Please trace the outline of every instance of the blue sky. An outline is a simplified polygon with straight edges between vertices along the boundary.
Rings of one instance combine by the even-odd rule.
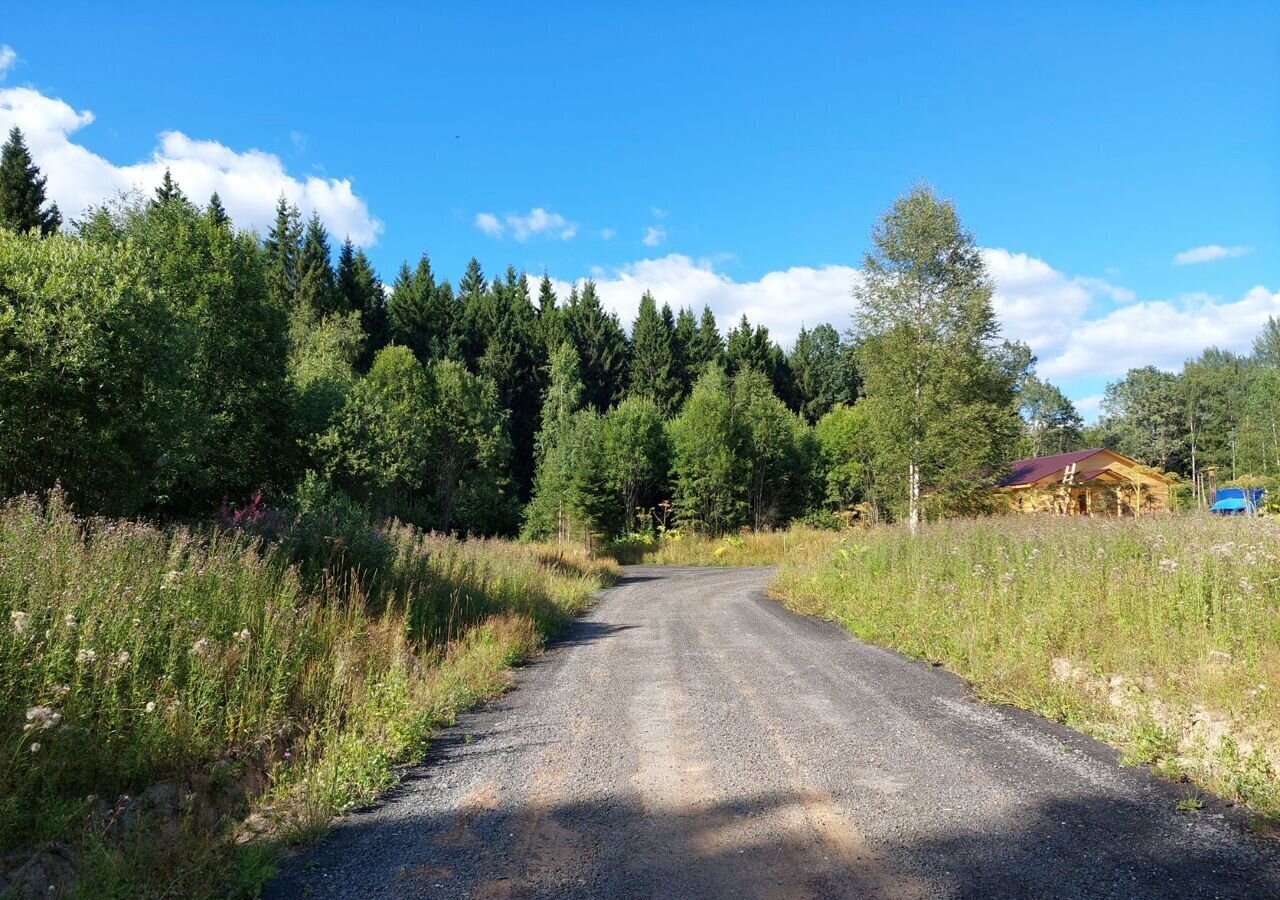
[[[509,264],[565,282],[593,274],[609,303],[628,319],[645,286],[673,304],[711,302],[723,318],[746,310],[787,342],[801,323],[849,321],[848,289],[877,214],[920,178],[952,198],[988,256],[1008,334],[1033,342],[1045,371],[1092,412],[1105,381],[1144,361],[1172,367],[1208,342],[1242,348],[1280,304],[1280,5],[1240,3],[1077,4],[1059,13],[1030,4],[924,5],[904,13],[893,4],[651,4],[627,14],[596,4],[452,4],[448,7],[227,4],[194,15],[142,4],[20,5],[0,21],[0,127],[22,125],[57,197],[68,210],[131,183],[148,188],[168,164],[194,194],[217,186],[241,225],[259,225],[281,189],[363,243],[388,281],[401,260],[428,250],[438,271],[455,278],[473,253],[492,272]]]

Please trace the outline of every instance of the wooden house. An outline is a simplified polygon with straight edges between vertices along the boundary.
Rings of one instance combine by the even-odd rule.
[[[1049,456],[1020,460],[1012,463],[1010,473],[1000,481],[999,491],[1007,496],[1012,512],[1048,512],[1063,515],[1106,516],[1136,516],[1169,509],[1171,478],[1158,470],[1147,467],[1117,452],[1102,447]]]

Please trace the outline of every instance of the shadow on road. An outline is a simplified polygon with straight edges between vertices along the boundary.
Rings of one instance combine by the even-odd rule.
[[[1102,797],[1068,798],[1018,810],[985,825],[958,829],[910,822],[914,837],[881,846],[848,845],[803,816],[809,801],[798,795],[747,795],[725,804],[706,804],[693,797],[684,809],[647,810],[626,799],[542,804],[512,803],[496,791],[478,793],[473,803],[451,812],[386,819],[377,806],[351,815],[337,830],[301,857],[291,860],[265,894],[269,898],[476,896],[480,897],[694,897],[703,898],[802,897],[1111,898],[1280,898],[1280,878],[1265,845],[1245,838],[1238,846],[1207,849],[1188,839],[1195,826],[1174,832],[1153,828],[1140,807]]]

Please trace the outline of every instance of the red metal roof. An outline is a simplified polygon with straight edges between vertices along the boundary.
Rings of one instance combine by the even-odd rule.
[[[1065,468],[1073,464],[1077,464],[1102,451],[1102,447],[1048,456],[1019,460],[1012,463],[1010,474],[1001,480],[1001,484],[1005,486],[1035,483],[1046,477],[1056,475],[1060,476]]]

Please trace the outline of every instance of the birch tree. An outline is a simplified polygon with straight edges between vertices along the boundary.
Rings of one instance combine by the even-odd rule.
[[[922,516],[922,492],[941,513],[979,500],[1013,445],[1018,430],[1013,379],[998,356],[999,329],[992,306],[993,286],[972,235],[962,227],[952,203],[939,198],[929,187],[920,185],[898,199],[876,224],[861,276],[853,291],[857,306],[854,329],[860,371],[877,441],[877,467],[882,481],[901,484],[907,521],[914,532]]]

